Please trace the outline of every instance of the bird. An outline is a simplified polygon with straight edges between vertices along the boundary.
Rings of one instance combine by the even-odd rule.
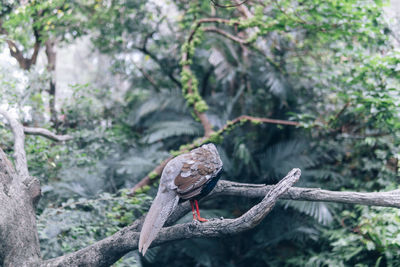
[[[139,251],[144,255],[170,215],[176,208],[179,203],[189,200],[191,205],[193,215],[193,219],[202,222],[208,221],[201,217],[198,205],[198,200],[211,192],[219,180],[223,165],[217,149],[214,144],[209,143],[176,157],[169,161],[163,170],[161,177],[157,194],[146,216],[140,235],[138,247]]]

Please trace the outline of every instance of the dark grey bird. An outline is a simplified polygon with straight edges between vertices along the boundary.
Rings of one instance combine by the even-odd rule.
[[[189,200],[191,204],[194,220],[198,220],[203,222],[208,220],[201,217],[198,206],[198,200],[208,194],[215,186],[218,181],[223,165],[218,152],[214,144],[205,144],[198,148],[194,149],[187,153],[177,156],[168,163],[163,170],[157,194],[152,204],[144,222],[140,235],[139,242],[139,251],[144,255],[152,242],[156,237],[167,219],[177,206],[179,202]],[[196,214],[194,206],[196,206]]]

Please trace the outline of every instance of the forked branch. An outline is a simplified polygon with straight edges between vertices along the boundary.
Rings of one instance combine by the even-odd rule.
[[[156,239],[153,243],[154,246],[178,240],[200,237],[216,237],[236,234],[250,229],[259,224],[262,220],[273,208],[278,198],[288,190],[300,177],[301,173],[300,169],[292,169],[278,184],[274,185],[261,202],[253,207],[240,217],[235,219],[221,219],[211,220],[205,223],[192,222],[163,228]],[[44,262],[42,266],[109,266],[115,262],[129,251],[137,249],[138,245],[139,234],[138,230],[139,222],[134,224],[119,231],[113,235],[79,251],[53,259]]]

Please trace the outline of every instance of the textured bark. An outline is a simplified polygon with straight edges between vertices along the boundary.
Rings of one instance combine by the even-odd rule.
[[[40,249],[36,226],[36,221],[35,206],[40,197],[40,187],[38,180],[24,173],[24,168],[19,167],[21,172],[17,173],[3,151],[0,149],[0,242],[0,266],[36,266],[40,259]],[[15,136],[15,139],[23,139],[23,131],[21,136]],[[14,133],[20,134],[21,133],[17,128]],[[21,153],[16,153],[17,157],[21,156]],[[17,163],[22,164],[20,160]]]
[[[385,192],[377,192],[365,193],[357,192],[335,191],[324,190],[319,188],[306,188],[292,187],[280,197],[283,199],[306,201],[317,201],[365,205],[400,208],[400,190],[396,190]],[[270,185],[262,185],[238,183],[224,180],[219,182],[215,189],[211,193],[209,197],[224,195],[236,196],[240,196],[248,198],[259,198],[264,196],[274,187]]]
[[[19,182],[18,174],[12,170],[12,166],[6,163],[8,161],[1,150],[1,158],[0,175],[2,182],[0,186],[0,265],[5,267],[10,266],[36,266],[40,259],[40,249],[36,226],[36,218],[34,204],[38,199],[31,198],[32,184],[28,181],[33,181],[36,179],[27,180],[27,183]],[[3,183],[5,181],[10,183]]]

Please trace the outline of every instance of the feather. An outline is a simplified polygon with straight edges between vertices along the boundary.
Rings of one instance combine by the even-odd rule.
[[[144,255],[152,242],[155,238],[169,216],[178,204],[179,197],[177,195],[174,191],[165,190],[158,193],[147,215],[141,231],[139,242],[139,251]]]

